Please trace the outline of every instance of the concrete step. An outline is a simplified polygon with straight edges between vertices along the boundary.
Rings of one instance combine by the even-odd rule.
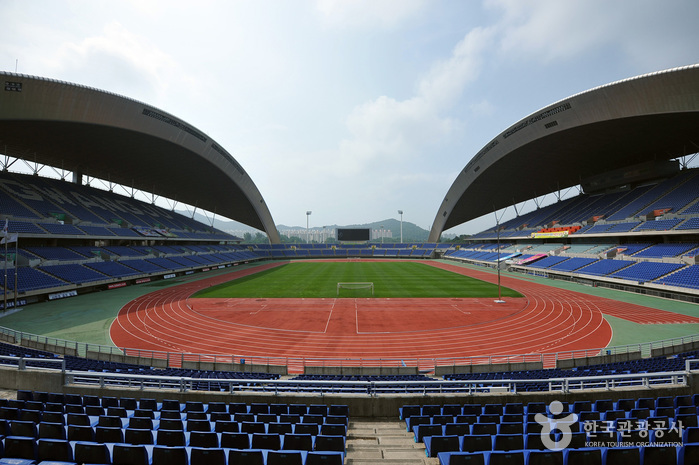
[[[346,465],[398,464],[415,465],[439,465],[438,459],[425,457],[424,444],[414,442],[414,435],[406,430],[404,422],[397,419],[387,418],[365,419],[350,419],[347,441]]]

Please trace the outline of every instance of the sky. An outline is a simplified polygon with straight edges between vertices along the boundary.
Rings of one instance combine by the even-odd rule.
[[[399,216],[428,230],[449,187],[474,154],[510,125],[552,103],[600,85],[659,70],[699,63],[699,2],[692,0],[209,0],[186,1],[122,0],[0,0],[0,69],[87,85],[141,101],[186,121],[218,142],[244,167],[263,196],[276,224],[318,227],[369,223]],[[454,234],[474,234],[495,224],[491,214],[445,231]],[[497,214],[505,221],[515,213],[512,207]],[[536,206],[531,202],[518,205],[520,212]]]

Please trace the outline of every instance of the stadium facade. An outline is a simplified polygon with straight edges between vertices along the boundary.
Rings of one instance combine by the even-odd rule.
[[[6,155],[72,172],[74,183],[81,184],[84,174],[203,209],[264,231],[272,243],[279,243],[279,234],[264,199],[245,169],[218,143],[206,134],[181,119],[149,105],[114,94],[74,84],[36,77],[3,72],[0,76],[4,88],[0,94],[0,150]]]
[[[695,153],[699,150],[699,64],[648,74],[608,84],[563,99],[527,116],[503,131],[483,147],[461,171],[446,194],[436,214],[428,240],[437,243],[443,231],[482,216],[516,204],[580,184],[592,193],[633,181],[652,179],[667,174],[667,161]]]

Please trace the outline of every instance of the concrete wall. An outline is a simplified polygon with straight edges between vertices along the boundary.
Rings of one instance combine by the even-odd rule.
[[[361,376],[378,376],[383,375],[387,376],[402,375],[417,375],[419,372],[417,367],[367,367],[347,366],[343,367],[321,366],[304,366],[304,374],[315,375],[339,375],[350,376],[354,375]]]
[[[36,340],[28,339],[21,339],[21,346],[34,349],[53,353],[61,355],[78,356],[76,347],[68,347],[54,344],[50,344],[46,342],[41,342]]]
[[[672,355],[695,350],[699,349],[699,341],[665,347],[657,348],[651,350],[651,355],[652,357]]]
[[[249,373],[263,373],[278,374],[283,376],[288,374],[288,370],[286,366],[282,366],[258,364],[247,363],[243,364],[237,363],[227,363],[198,361],[182,361],[182,368],[194,370],[215,371],[227,371]]]
[[[523,362],[519,363],[485,364],[461,365],[455,365],[439,366],[435,367],[435,375],[440,377],[449,374],[487,373],[493,372],[514,371],[518,371],[539,370],[543,369],[543,362]]]
[[[605,355],[601,356],[585,357],[569,359],[558,359],[556,363],[556,368],[562,369],[566,369],[591,365],[602,364],[606,364],[634,360],[638,360],[642,358],[641,352],[628,352],[626,353]]]

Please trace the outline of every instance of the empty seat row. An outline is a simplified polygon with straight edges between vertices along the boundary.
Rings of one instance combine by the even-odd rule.
[[[219,448],[178,447],[119,444],[106,444],[43,439],[37,441],[30,438],[11,436],[3,439],[0,443],[0,463],[10,463],[20,465],[27,465],[44,462],[59,462],[63,465],[83,463],[100,464],[159,465],[272,465],[342,465],[344,461],[344,452],[317,451],[252,449],[246,450]]]
[[[489,451],[481,452],[442,452],[438,454],[440,465],[612,465],[689,465],[699,463],[699,444],[687,444],[680,446],[666,446],[616,447],[612,448],[598,447],[574,449],[568,448],[556,451],[552,450]]]
[[[326,424],[322,425],[312,424],[271,423],[267,424],[250,422],[237,423],[221,421],[215,423],[194,421],[185,425],[166,422],[156,425],[148,424],[144,422],[130,422],[126,428],[118,417],[101,417],[100,419],[113,419],[117,422],[100,421],[98,427],[90,424],[75,424],[65,425],[61,423],[41,422],[37,424],[30,421],[0,421],[0,436],[23,436],[37,438],[46,438],[76,440],[91,440],[102,435],[109,434],[113,437],[127,437],[135,432],[148,431],[153,437],[160,431],[175,431],[189,434],[194,432],[219,434],[224,433],[239,433],[250,434],[257,433],[280,434],[305,434],[315,436],[319,435],[346,436],[348,430],[344,424]],[[121,442],[121,440],[99,442]]]
[[[497,451],[557,449],[567,448],[576,449],[588,447],[592,444],[606,447],[621,447],[625,444],[633,444],[639,447],[645,445],[660,446],[687,443],[697,438],[686,439],[689,435],[680,429],[675,430],[635,430],[606,433],[558,433],[554,435],[538,433],[526,434],[485,434],[460,436],[456,435],[435,435],[423,437],[427,457],[436,457],[441,452],[474,452]],[[697,435],[694,430],[692,436]]]
[[[154,411],[169,410],[177,410],[183,412],[217,412],[262,414],[331,415],[349,415],[349,409],[347,405],[330,404],[332,405],[316,404],[308,405],[302,404],[232,403],[216,402],[208,403],[193,401],[180,402],[174,399],[167,399],[159,402],[154,399],[147,398],[137,399],[124,397],[120,398],[107,396],[102,397],[89,395],[66,394],[21,390],[17,394],[17,401],[10,401],[9,406],[24,408],[26,402],[47,403],[69,405],[94,406],[106,408],[113,407],[121,407],[127,410],[150,410]]]
[[[435,404],[425,405],[404,405],[399,408],[399,419],[406,420],[411,417],[420,415],[427,416],[445,415],[449,416],[490,414],[494,415],[515,414],[550,413],[550,404],[542,402],[531,402],[526,404],[522,403],[489,404],[449,404],[439,405]],[[658,408],[671,407],[676,409],[680,407],[695,407],[699,405],[699,395],[682,395],[678,396],[670,396],[652,397],[633,399],[629,398],[616,400],[608,399],[600,399],[593,401],[575,401],[570,403],[566,402],[561,403],[565,412],[578,413],[586,411],[592,411],[603,412],[620,410],[629,411],[633,409],[645,409],[654,410]]]

